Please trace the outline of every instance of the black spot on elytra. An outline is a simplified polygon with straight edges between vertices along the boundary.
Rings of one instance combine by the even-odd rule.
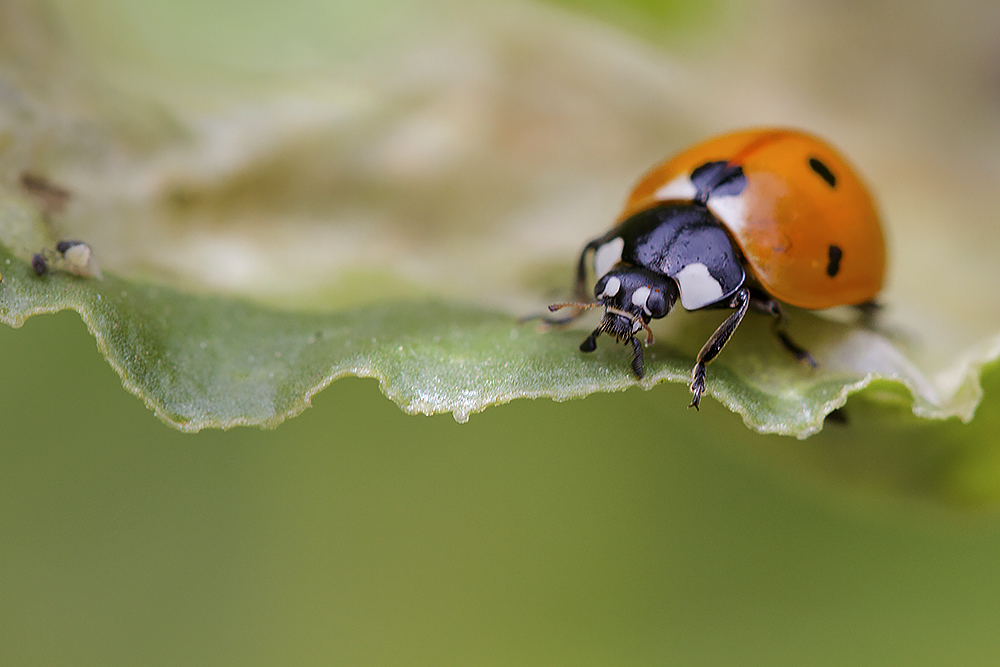
[[[836,188],[836,177],[828,167],[821,161],[818,158],[812,157],[809,160],[809,164],[813,171],[819,175],[832,188]]]
[[[831,278],[836,276],[840,268],[840,264],[843,254],[842,250],[837,245],[830,245],[828,251],[829,260],[826,271]]]
[[[741,194],[747,185],[747,181],[741,166],[732,164],[726,161],[717,161],[704,164],[692,171],[690,178],[696,189],[695,201],[702,204],[706,203],[710,196],[736,196]]]

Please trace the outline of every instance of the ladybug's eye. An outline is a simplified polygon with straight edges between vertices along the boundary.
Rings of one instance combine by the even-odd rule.
[[[664,294],[661,290],[657,289],[650,292],[646,301],[646,308],[650,313],[652,318],[662,318],[670,311]]]

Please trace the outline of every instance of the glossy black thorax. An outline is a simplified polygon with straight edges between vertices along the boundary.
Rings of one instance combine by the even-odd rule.
[[[621,243],[621,262],[674,279],[679,287],[682,306],[688,310],[724,306],[746,282],[746,274],[740,256],[723,224],[705,205],[691,201],[669,201],[633,215],[608,232],[601,240],[601,245]]]

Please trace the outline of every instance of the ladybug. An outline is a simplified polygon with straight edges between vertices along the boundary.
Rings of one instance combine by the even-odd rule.
[[[642,347],[635,336],[644,329],[648,346],[654,341],[648,322],[666,316],[678,300],[685,310],[733,309],[697,354],[690,387],[696,410],[706,387],[706,365],[717,357],[750,308],[772,317],[779,342],[800,361],[816,366],[813,357],[785,334],[782,303],[811,310],[848,305],[870,310],[883,284],[886,262],[884,237],[873,199],[857,173],[840,153],[816,136],[790,129],[760,128],[732,132],[695,145],[650,170],[633,189],[615,227],[586,244],[579,258],[576,280],[577,302],[551,305],[549,311],[571,306],[576,312],[562,323],[574,320],[587,308],[605,307],[600,324],[580,345],[581,352],[595,351],[598,335],[605,333],[633,347],[632,370],[638,379],[644,375]],[[587,299],[587,254],[592,253],[595,277],[594,302]]]

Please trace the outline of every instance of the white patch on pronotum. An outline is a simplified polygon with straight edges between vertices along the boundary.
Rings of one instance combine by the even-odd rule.
[[[733,196],[709,197],[707,206],[734,234],[739,232],[747,225],[747,220],[746,201],[744,196]]]
[[[646,286],[641,286],[633,292],[631,300],[634,305],[642,308],[647,315],[651,313],[647,306],[647,300],[651,292],[650,288]]]
[[[616,237],[598,248],[595,252],[594,257],[594,266],[596,277],[601,278],[616,264],[621,260],[624,243],[624,239],[620,237]]]
[[[693,200],[697,194],[697,189],[688,176],[679,176],[656,190],[653,195],[655,199],[662,201],[671,200]]]
[[[611,297],[617,294],[621,286],[621,282],[619,278],[615,276],[609,278],[603,291],[597,298],[600,299]]]
[[[693,263],[687,265],[673,277],[679,285],[681,303],[686,310],[694,310],[716,302],[723,296],[722,288],[718,281],[711,276],[706,265],[699,263]]]

